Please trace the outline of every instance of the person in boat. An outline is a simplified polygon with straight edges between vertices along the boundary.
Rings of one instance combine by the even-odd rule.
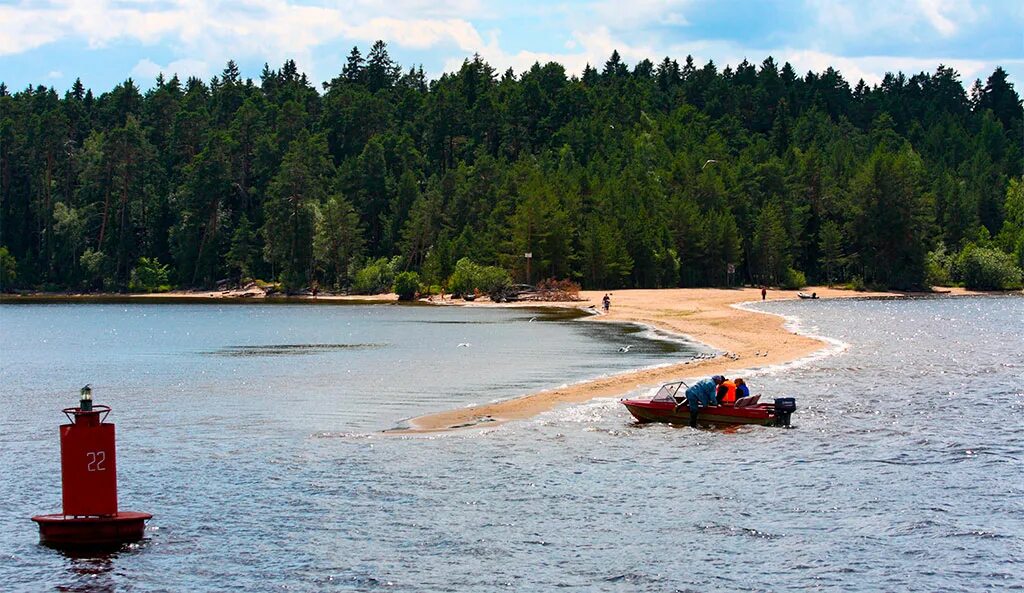
[[[737,385],[734,380],[724,379],[717,385],[716,394],[716,398],[718,405],[726,404],[731,405],[735,403],[737,396]]]
[[[749,387],[746,384],[744,378],[735,378],[734,382],[736,386],[736,400],[744,398],[751,396],[750,395]]]
[[[685,391],[686,399],[690,412],[690,427],[696,427],[699,407],[704,407],[716,405],[716,388],[726,379],[720,375],[716,375],[708,379],[704,379],[691,386]]]

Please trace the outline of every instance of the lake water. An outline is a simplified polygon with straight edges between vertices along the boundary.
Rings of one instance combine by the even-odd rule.
[[[379,306],[15,305],[0,307],[0,396],[4,397],[0,496],[9,506],[0,518],[0,589],[15,591],[738,591],[999,591],[1024,589],[1024,298],[970,298],[900,301],[816,301],[757,305],[767,311],[799,317],[803,328],[844,342],[845,350],[795,367],[748,373],[754,392],[798,397],[794,431],[759,427],[712,431],[633,423],[621,405],[610,399],[557,409],[531,420],[451,434],[391,437],[376,432],[423,412],[494,399],[637,366],[659,364],[693,353],[686,345],[651,339],[636,329],[547,317],[530,311]],[[41,546],[29,515],[60,510],[57,425],[84,381],[92,381],[97,402],[111,404],[117,425],[121,508],[155,513],[143,542],[102,558],[74,558]],[[637,344],[626,357],[615,350],[623,343]]]

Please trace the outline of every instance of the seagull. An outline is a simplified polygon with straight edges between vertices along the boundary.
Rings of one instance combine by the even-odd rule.
[[[464,347],[469,347],[472,345],[469,343],[460,343],[456,346],[461,348]]]
[[[714,163],[718,163],[718,161],[713,159],[708,159],[704,164],[702,167],[702,171],[703,170],[710,164]]]
[[[534,322],[537,318],[538,317],[533,317],[529,319],[530,324],[531,323]]]
[[[618,352],[623,353],[628,353],[630,350],[634,345],[633,344],[629,344],[618,349]]]

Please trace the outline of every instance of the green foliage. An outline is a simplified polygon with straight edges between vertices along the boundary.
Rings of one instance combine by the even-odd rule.
[[[952,254],[948,254],[944,244],[940,244],[937,248],[927,254],[926,261],[926,284],[929,286],[949,286],[953,284],[952,270],[955,262],[955,258]]]
[[[449,290],[454,294],[473,294],[478,291],[482,293],[493,294],[505,288],[511,284],[511,278],[507,271],[497,267],[478,265],[468,258],[462,258],[457,263],[454,271],[448,282]]]
[[[1001,290],[1020,289],[1022,285],[1022,270],[1015,265],[1013,256],[1001,251],[968,244],[960,254],[957,261],[956,268],[958,279],[962,281],[967,288],[982,290]]]
[[[390,292],[395,283],[396,271],[400,263],[400,258],[396,257],[392,259],[382,257],[371,261],[355,273],[352,288],[352,294],[380,294]]]
[[[87,248],[82,254],[79,259],[81,265],[85,274],[85,283],[87,289],[93,289],[110,285],[105,273],[107,258],[103,251],[97,251]]]
[[[1005,218],[1002,228],[997,238],[997,242],[1003,250],[1014,254],[1018,266],[1024,269],[1024,178],[1010,179],[1008,186],[1004,208]]]
[[[257,253],[256,244],[256,236],[247,216],[243,214],[231,239],[230,248],[226,255],[226,262],[229,268],[236,273],[239,280],[243,280],[250,277],[255,269]]]
[[[807,285],[806,277],[804,273],[790,267],[784,272],[780,286],[784,289],[800,289]]]
[[[322,136],[311,136],[303,129],[291,144],[283,158],[280,169],[268,188],[268,200],[266,206],[264,233],[265,243],[265,258],[280,271],[279,277],[287,291],[293,291],[307,286],[312,276],[314,259],[313,254],[315,223],[318,204],[325,199],[334,170],[329,157],[325,140]]]
[[[586,285],[593,288],[618,288],[624,285],[633,270],[633,263],[617,226],[597,216],[592,216],[588,221],[581,238],[582,274]]]
[[[393,290],[398,296],[400,300],[405,301],[412,300],[419,291],[420,287],[420,281],[419,274],[411,271],[407,271],[396,274],[394,283]]]
[[[214,80],[161,78],[147,90],[130,81],[93,93],[78,82],[63,96],[44,84],[0,95],[0,215],[4,245],[17,263],[17,286],[125,290],[141,256],[168,263],[169,278],[184,288],[210,286],[225,278],[260,277],[278,281],[291,293],[315,285],[343,289],[354,282],[355,261],[401,258],[401,270],[417,271],[428,285],[444,284],[464,257],[523,281],[544,277],[572,278],[591,288],[725,285],[731,282],[785,282],[790,268],[803,271],[811,282],[843,281],[854,273],[872,286],[921,287],[936,276],[929,254],[941,242],[958,252],[968,243],[1013,254],[1024,265],[1024,183],[1020,178],[1024,124],[1019,95],[1001,67],[967,95],[955,70],[944,66],[916,75],[889,74],[878,86],[851,85],[834,68],[799,76],[789,64],[743,62],[728,69],[670,58],[628,65],[619,54],[574,78],[555,62],[501,74],[477,55],[433,81],[421,69],[401,70],[382,41],[352,53],[322,89],[289,59],[249,84],[231,61]],[[377,277],[364,283],[384,291]]]
[[[159,262],[156,258],[141,257],[131,272],[129,286],[130,292],[144,292],[148,293],[169,291],[171,288],[169,280],[169,267]]]
[[[340,195],[330,196],[324,206],[317,211],[314,241],[314,257],[317,267],[324,275],[328,284],[336,288],[347,286],[351,281],[349,273],[353,263],[363,252],[364,242],[358,214],[349,201]]]
[[[891,148],[890,140],[884,140],[852,181],[853,237],[859,249],[860,261],[867,283],[902,289],[922,288],[925,283],[925,257],[929,249],[928,232],[933,221],[929,197],[921,191],[920,184],[923,173],[923,165],[918,155],[906,146],[895,152],[884,151],[882,146]]]
[[[15,259],[9,252],[5,246],[0,246],[0,291],[5,291],[12,288],[17,279],[17,263]]]
[[[760,283],[777,284],[785,284],[789,283],[792,259],[790,252],[790,240],[781,208],[777,204],[770,202],[763,207],[758,217],[755,225],[753,245],[755,257],[755,276]]]
[[[819,242],[820,262],[825,269],[827,282],[830,287],[836,278],[845,259],[843,253],[843,237],[839,225],[834,221],[829,220],[823,225],[819,232]]]

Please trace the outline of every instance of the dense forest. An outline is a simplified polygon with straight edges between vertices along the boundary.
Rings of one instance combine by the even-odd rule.
[[[258,81],[243,79],[233,61],[211,81],[162,77],[145,93],[131,79],[98,96],[78,81],[62,96],[44,85],[13,92],[0,82],[0,288],[7,290],[148,290],[213,286],[259,279],[293,291],[386,289],[396,274],[431,287],[448,284],[460,263],[526,283],[545,278],[571,279],[589,288],[828,283],[910,288],[955,282],[992,288],[1019,286],[1024,255],[1023,129],[1021,100],[1001,67],[966,89],[957,71],[940,65],[933,73],[887,74],[879,85],[852,84],[833,69],[802,75],[772,59],[723,68],[670,59],[626,65],[615,52],[604,65],[570,77],[559,63],[537,64],[524,73],[498,72],[477,55],[432,82],[419,67],[405,71],[389,57],[385,43],[376,42],[365,57],[355,47],[337,77],[318,88],[288,60],[278,71],[266,65]]]

